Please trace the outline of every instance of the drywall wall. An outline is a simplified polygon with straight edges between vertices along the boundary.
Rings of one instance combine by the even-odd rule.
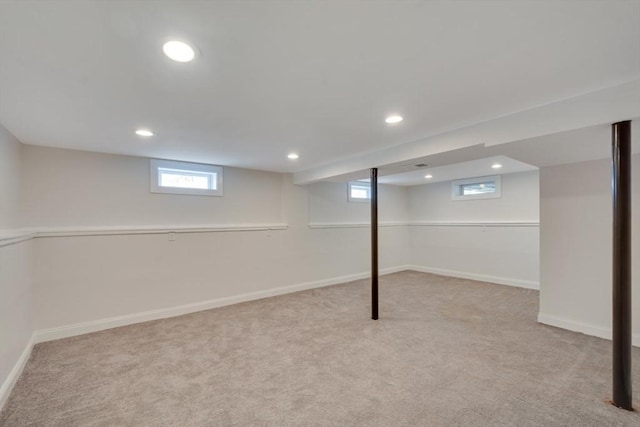
[[[318,187],[294,186],[291,175],[230,168],[224,168],[224,197],[153,194],[149,192],[149,164],[148,159],[30,146],[25,148],[25,181],[30,191],[26,198],[29,224],[48,235],[34,240],[35,326],[46,337],[64,336],[66,332],[91,330],[106,318],[114,322],[144,319],[148,312],[175,314],[170,308],[186,305],[202,309],[227,301],[236,301],[253,296],[306,288],[358,277],[369,270],[369,229],[361,227],[333,228],[309,228],[309,200],[318,197]],[[397,268],[405,264],[407,235],[405,226],[381,229],[380,268]],[[205,224],[230,225],[228,231],[176,233],[171,241],[169,232],[176,227],[198,226]],[[346,196],[342,188],[336,186],[320,191],[334,199]],[[397,193],[388,188],[389,197],[403,198],[406,189],[397,188]],[[104,231],[104,226],[127,228],[125,233]],[[161,231],[145,232],[135,227],[154,225]],[[273,229],[261,229],[264,224],[287,224]],[[249,228],[255,227],[257,231],[234,229],[234,223]],[[363,301],[363,310],[367,309],[369,301]],[[344,218],[341,212],[331,218]]]
[[[539,281],[539,204],[538,171],[502,175],[501,198],[455,201],[451,197],[451,182],[443,182],[411,187],[409,191],[409,263],[419,270],[537,289]]]
[[[20,204],[21,194],[21,175],[23,146],[4,126],[0,125],[0,227],[0,231],[5,230],[15,230],[21,226]]]
[[[529,221],[539,221],[539,175],[538,171],[524,172],[501,175],[501,197],[493,199],[465,200],[452,201],[451,182],[447,181],[410,187],[409,195],[410,221],[417,221]]]
[[[318,182],[307,186],[309,193],[309,219],[311,224],[369,224],[371,208],[369,202],[348,201],[348,183],[324,182]],[[378,217],[380,223],[406,223],[408,216],[408,188],[399,186],[379,184],[378,189]]]
[[[611,333],[612,225],[611,160],[600,160],[542,168],[540,173],[541,213],[541,275],[539,320],[545,323],[594,335],[609,338]],[[640,174],[640,154],[632,156],[632,253],[633,323],[634,345],[640,346],[640,265],[638,261],[640,252]]]
[[[0,382],[1,386],[0,395],[0,407],[13,386],[29,356],[31,348],[31,341],[34,330],[33,325],[33,306],[32,302],[33,296],[30,281],[32,266],[32,241],[27,240],[18,243],[0,246]]]
[[[83,151],[49,148],[25,145],[24,149],[25,185],[28,190],[24,197],[25,221],[30,226],[55,227],[190,224],[226,224],[271,223],[281,222],[282,208],[281,181],[280,174],[244,169],[224,168],[224,197],[150,193],[149,176],[150,161],[146,158],[93,153]]]
[[[33,331],[32,319],[31,256],[32,243],[28,237],[23,236],[19,229],[21,225],[20,214],[22,146],[5,128],[0,125],[0,273],[0,407],[2,406],[29,355]]]

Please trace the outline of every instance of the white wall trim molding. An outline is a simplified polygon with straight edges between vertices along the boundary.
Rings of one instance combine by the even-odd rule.
[[[563,329],[581,333],[588,335],[610,340],[612,339],[612,329],[604,327],[551,315],[545,313],[539,312],[538,317],[538,322],[547,325],[557,327]],[[640,347],[640,334],[634,333],[632,336],[632,345],[636,347]]]
[[[35,237],[35,233],[33,231],[24,229],[16,229],[14,230],[4,230],[0,232],[0,247],[18,243],[29,240],[33,239]]]
[[[536,290],[539,290],[539,282],[512,278],[508,278],[458,271],[424,266],[410,265],[407,269],[428,273],[473,280],[517,287]]]
[[[519,221],[409,221],[408,226],[431,226],[454,227],[539,227],[540,223],[536,220],[523,220]]]
[[[267,224],[257,223],[255,224],[215,224],[193,225],[170,225],[148,226],[112,226],[90,227],[70,227],[48,228],[33,228],[37,238],[46,237],[64,237],[87,236],[118,235],[151,234],[182,233],[199,233],[222,232],[283,230],[287,229],[289,225],[283,223],[273,224]]]
[[[88,236],[119,235],[152,234],[181,233],[199,233],[222,232],[253,231],[286,230],[289,226],[283,223],[271,224],[255,223],[257,224],[227,224],[182,225],[136,226],[99,226],[77,227],[40,227],[21,230],[12,230],[6,233],[0,234],[0,246],[34,238],[65,237]]]
[[[20,356],[6,379],[0,388],[0,409],[3,408],[12,390],[25,367],[35,343],[35,334],[32,334]]]
[[[308,226],[311,229],[318,229],[341,228],[370,228],[370,222],[358,222],[356,223],[309,223]],[[386,222],[379,222],[379,227],[386,227],[407,226],[409,223],[402,221],[388,221]]]
[[[199,233],[222,232],[283,230],[288,229],[288,224],[283,223],[229,224],[180,225],[138,226],[104,226],[70,227],[40,227],[25,229],[5,230],[0,233],[0,247],[36,238],[115,235],[155,234],[178,233]],[[379,223],[379,227],[417,226],[497,227],[539,227],[539,221],[486,221],[482,222],[430,221],[388,221]],[[368,222],[360,222],[356,223],[309,223],[308,228],[313,229],[344,228],[367,228],[371,226]]]
[[[262,291],[253,292],[171,307],[120,316],[41,330],[35,331],[35,342],[38,343],[80,335],[143,322],[173,317],[214,308],[276,296],[300,291],[333,285],[366,278],[370,276],[370,272],[363,272],[354,274],[270,289]],[[407,270],[407,266],[399,266],[379,270],[383,275]]]

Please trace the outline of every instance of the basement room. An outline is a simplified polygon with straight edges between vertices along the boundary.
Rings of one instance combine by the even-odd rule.
[[[0,0],[0,426],[640,426],[640,0],[478,0],[142,1]]]

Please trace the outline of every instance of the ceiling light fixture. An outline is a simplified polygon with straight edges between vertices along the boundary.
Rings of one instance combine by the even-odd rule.
[[[144,137],[150,137],[154,135],[150,130],[144,129],[139,129],[135,131],[136,135]]]
[[[430,174],[429,174],[425,175],[426,180],[427,179],[430,179],[434,177]]]
[[[194,48],[183,42],[175,40],[167,41],[163,46],[163,51],[166,56],[175,61],[184,63],[192,61],[195,57],[195,52]]]
[[[292,160],[295,160],[299,158],[299,155],[295,153],[289,153],[287,157]]]
[[[389,124],[395,124],[401,122],[403,119],[404,118],[398,115],[391,115],[393,116],[388,116],[385,120],[386,123]]]
[[[502,168],[502,165],[499,163],[494,163],[491,167],[494,169],[498,169]]]

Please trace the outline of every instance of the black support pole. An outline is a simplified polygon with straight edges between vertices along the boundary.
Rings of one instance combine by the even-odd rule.
[[[628,410],[632,410],[631,356],[631,340],[632,336],[631,323],[631,134],[631,121],[624,121],[612,124],[612,184],[613,206],[613,274],[612,280],[613,324],[613,405]]]
[[[371,197],[371,259],[372,277],[371,281],[372,313],[372,320],[378,320],[378,199],[377,195],[378,185],[377,178],[378,172],[377,168],[371,168],[370,175]]]

